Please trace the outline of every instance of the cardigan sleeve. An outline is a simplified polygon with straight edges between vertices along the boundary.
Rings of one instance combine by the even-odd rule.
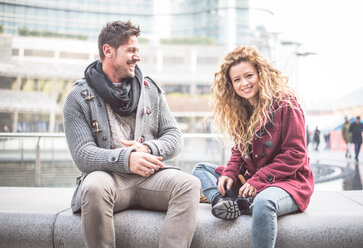
[[[90,122],[89,105],[85,104],[78,87],[74,87],[67,96],[63,110],[64,126],[65,134],[69,149],[74,162],[81,172],[88,173],[95,171],[105,171],[123,173],[131,173],[129,166],[129,154],[134,150],[130,148],[108,149],[98,147],[95,140]]]
[[[166,101],[165,96],[161,91],[160,94],[160,99],[158,109],[158,130],[157,139],[149,140],[143,143],[149,146],[151,150],[153,155],[161,156],[165,160],[171,159],[177,155],[182,151],[183,147],[183,141],[180,129],[178,128],[177,123],[168,106]]]
[[[305,124],[303,112],[300,107],[294,108],[285,105],[280,108],[281,138],[281,143],[280,152],[276,154],[270,163],[260,169],[247,181],[259,191],[268,184],[272,184],[284,180],[285,178],[293,176],[299,168],[300,169],[306,162],[306,153]]]

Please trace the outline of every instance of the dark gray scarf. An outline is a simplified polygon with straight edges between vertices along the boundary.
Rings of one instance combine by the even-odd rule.
[[[141,71],[136,64],[135,71],[135,77],[126,79],[122,81],[121,88],[116,88],[112,82],[107,78],[102,69],[102,63],[98,60],[88,66],[85,71],[85,77],[87,82],[105,102],[109,104],[112,109],[120,116],[128,116],[136,112],[141,90],[142,79],[142,75]]]

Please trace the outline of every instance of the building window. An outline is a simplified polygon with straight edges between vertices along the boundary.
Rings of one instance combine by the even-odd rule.
[[[15,56],[19,56],[19,49],[12,49],[12,55]]]
[[[219,60],[217,57],[199,57],[197,58],[197,62],[198,66],[200,64],[209,64],[207,65],[214,64],[218,64]]]
[[[197,85],[196,90],[196,94],[204,95],[206,94],[210,94],[211,92],[211,86],[209,85]]]
[[[164,85],[163,87],[164,89],[167,94],[174,93],[183,93],[190,94],[190,85]]]
[[[166,64],[170,64],[172,65],[175,64],[173,65],[178,64],[183,64],[184,62],[184,58],[182,57],[169,57],[165,56],[167,57],[163,57],[163,63]]]
[[[89,54],[83,53],[67,52],[60,52],[60,58],[73,59],[79,59],[88,60],[89,58]]]
[[[0,89],[11,89],[13,83],[16,79],[12,77],[0,76]]]
[[[24,52],[24,56],[29,56],[46,57],[54,57],[55,52],[54,51],[44,50],[37,50],[29,49],[25,49]]]
[[[24,113],[20,113],[18,118],[17,129],[18,132],[47,132],[49,128],[49,116],[48,114],[44,114]]]
[[[0,132],[8,132],[12,131],[12,114],[10,113],[4,113],[0,112]]]

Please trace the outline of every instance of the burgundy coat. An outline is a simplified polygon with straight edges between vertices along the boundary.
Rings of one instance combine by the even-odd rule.
[[[304,211],[308,206],[314,187],[313,175],[309,163],[309,159],[306,152],[305,123],[303,111],[297,103],[293,101],[294,106],[298,109],[291,108],[286,102],[279,103],[275,102],[273,108],[277,110],[269,112],[274,121],[259,126],[253,138],[252,151],[252,157],[246,156],[242,157],[238,149],[232,148],[232,155],[226,167],[220,165],[216,170],[217,173],[232,178],[235,184],[239,185],[238,174],[242,174],[249,183],[257,189],[257,193],[270,186],[280,187],[289,193],[293,198],[301,211]]]

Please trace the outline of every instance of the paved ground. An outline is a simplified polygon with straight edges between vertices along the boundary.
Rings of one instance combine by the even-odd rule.
[[[73,190],[64,188],[46,188],[0,187],[0,248],[35,247],[39,248],[46,247],[73,247],[80,248],[84,247],[82,238],[80,214],[75,215],[70,212],[69,205]],[[308,208],[304,213],[296,213],[280,217],[278,221],[278,233],[276,247],[285,248],[297,247],[302,248],[338,248],[342,247],[357,248],[363,247],[363,191],[315,191]],[[209,204],[200,204],[197,227],[191,248],[213,248],[226,247],[233,248],[250,246],[251,215],[242,215],[234,221],[225,221],[212,216]],[[114,220],[118,247],[158,247],[158,240],[164,220],[165,213],[142,210],[128,210],[115,214]]]
[[[349,159],[345,157],[345,152],[339,151],[324,150],[316,151],[309,151],[310,163],[322,166],[328,165],[342,170],[340,171],[336,170],[336,174],[343,173],[349,173],[345,177],[332,181],[321,183],[316,184],[316,190],[332,190],[336,191],[347,190],[357,190],[362,189],[363,169],[363,155],[360,153],[360,161],[356,162],[353,157]]]

